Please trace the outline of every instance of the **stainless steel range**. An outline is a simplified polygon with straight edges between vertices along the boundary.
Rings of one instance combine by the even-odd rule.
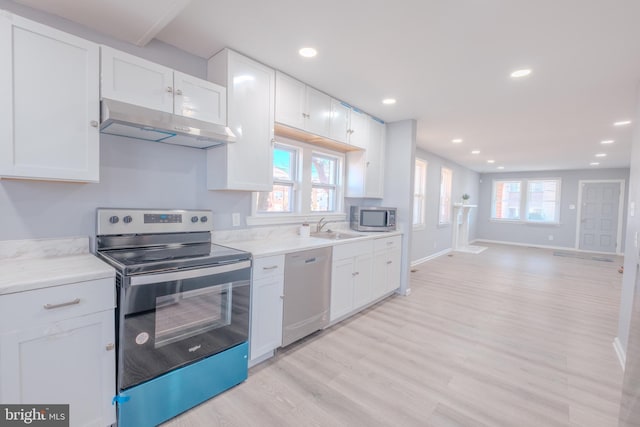
[[[247,376],[251,264],[251,254],[211,243],[212,211],[186,210],[97,209],[96,254],[117,269],[116,279],[118,298],[117,317],[118,339],[117,386],[119,393],[113,400],[118,403],[118,423],[120,427],[156,425],[245,380]]]

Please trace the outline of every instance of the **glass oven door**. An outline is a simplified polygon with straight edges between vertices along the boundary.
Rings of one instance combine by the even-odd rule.
[[[166,273],[132,276],[120,293],[119,322],[119,389],[123,390],[185,365],[220,352],[248,340],[250,299],[250,260],[225,265]]]

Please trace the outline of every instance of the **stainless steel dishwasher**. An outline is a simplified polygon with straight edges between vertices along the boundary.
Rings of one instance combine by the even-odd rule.
[[[326,247],[292,253],[285,255],[283,324],[282,346],[286,346],[328,325],[329,317],[332,247]]]

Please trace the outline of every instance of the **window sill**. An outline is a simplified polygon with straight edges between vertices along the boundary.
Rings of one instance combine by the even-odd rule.
[[[332,221],[346,221],[348,216],[344,213],[330,212],[332,213],[316,213],[304,215],[296,214],[276,214],[270,215],[266,214],[262,215],[257,215],[246,217],[246,222],[248,226],[275,225],[292,224],[313,223],[317,222],[322,218]]]
[[[532,225],[536,226],[555,227],[559,227],[563,224],[559,222],[546,222],[530,221],[516,220],[500,219],[490,218],[491,222],[507,224],[511,224]]]

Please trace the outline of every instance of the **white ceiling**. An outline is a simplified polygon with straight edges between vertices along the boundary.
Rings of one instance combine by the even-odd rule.
[[[153,37],[206,59],[224,47],[231,47],[387,121],[416,119],[418,124],[417,146],[480,172],[494,172],[499,165],[510,171],[589,168],[592,161],[600,161],[600,168],[629,166],[632,126],[614,127],[613,121],[634,118],[636,86],[640,79],[640,0],[350,0],[305,1],[301,0],[164,0],[160,1],[68,0],[18,0],[33,7],[51,12],[131,43],[142,44]],[[530,77],[515,82],[509,75],[512,70],[526,67],[534,69]],[[297,55],[298,48],[311,45],[319,51],[317,58],[305,59]],[[397,98],[397,105],[387,107],[380,102],[385,97]],[[605,139],[615,139],[615,144],[604,146],[599,143]],[[465,139],[460,145],[450,143],[456,137]],[[607,153],[607,157],[595,159],[598,152]],[[469,154],[474,149],[482,151],[477,155]]]

